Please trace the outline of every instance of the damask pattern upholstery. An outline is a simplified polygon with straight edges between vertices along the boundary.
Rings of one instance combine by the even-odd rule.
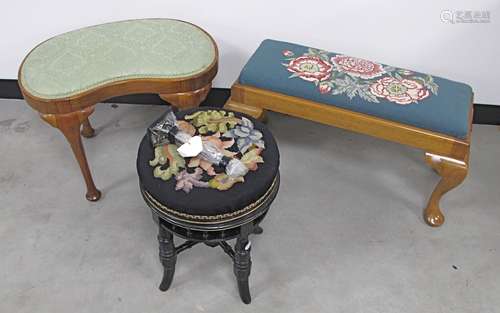
[[[54,37],[42,43],[32,50],[26,58],[20,70],[20,83],[32,95],[46,99],[54,99],[71,96],[111,82],[136,78],[177,78],[194,75],[204,71],[214,62],[217,52],[213,41],[203,30],[186,22],[168,19],[143,19],[116,22],[83,28]]]
[[[239,84],[255,87],[334,106],[439,133],[466,140],[470,125],[472,100],[472,88],[466,84],[430,75],[366,60],[286,42],[265,39],[244,67],[239,77]]]

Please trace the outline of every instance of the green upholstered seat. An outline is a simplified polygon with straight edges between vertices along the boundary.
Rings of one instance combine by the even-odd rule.
[[[463,83],[366,60],[286,42],[271,40],[265,40],[250,59],[240,74],[239,83],[313,101],[354,111],[444,134],[461,139],[466,139],[469,132],[472,95],[471,87]]]
[[[141,19],[108,23],[76,30],[52,38],[35,47],[25,59],[20,71],[20,82],[25,90],[35,96],[47,99],[55,99],[75,95],[111,82],[137,78],[180,78],[197,74],[209,68],[216,58],[216,48],[211,38],[201,29],[189,23],[168,19]]]

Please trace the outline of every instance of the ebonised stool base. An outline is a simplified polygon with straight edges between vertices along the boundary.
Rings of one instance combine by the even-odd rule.
[[[174,277],[177,255],[199,243],[203,243],[210,247],[221,247],[224,252],[233,260],[233,270],[236,277],[239,293],[242,300],[245,304],[251,303],[251,297],[249,287],[249,278],[251,270],[251,243],[249,239],[249,234],[262,234],[263,230],[258,224],[263,218],[266,212],[256,219],[245,224],[226,231],[209,231],[211,232],[193,230],[171,224],[157,216],[154,219],[158,221],[159,229],[158,239],[159,245],[159,257],[164,269],[163,277],[159,287],[160,291],[167,291],[170,287]],[[174,234],[187,240],[180,245],[174,246]],[[236,242],[234,249],[227,241],[234,238],[236,236]],[[205,238],[205,240],[200,240],[200,236]]]

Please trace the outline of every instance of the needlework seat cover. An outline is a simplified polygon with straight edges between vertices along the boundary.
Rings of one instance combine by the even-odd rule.
[[[182,21],[167,19],[140,19],[115,22],[83,28],[54,37],[42,43],[33,49],[26,58],[20,70],[20,83],[32,95],[46,99],[55,99],[75,95],[111,82],[137,78],[180,78],[194,75],[208,69],[216,57],[216,47],[208,34],[196,26]]]
[[[237,218],[256,210],[278,186],[279,151],[275,140],[269,130],[260,122],[244,114],[218,108],[203,107],[175,113],[178,121],[182,121],[182,129],[195,135],[200,135],[206,140],[210,140],[224,149],[225,154],[243,160],[251,169],[247,174],[229,184],[222,168],[205,164],[191,158],[183,158],[176,154],[176,147],[163,146],[163,150],[171,148],[166,156],[170,160],[161,166],[155,162],[155,150],[147,133],[141,141],[137,158],[137,169],[143,196],[148,203],[164,214],[176,219],[190,222],[213,223]],[[207,112],[211,114],[219,114],[212,120],[217,120],[219,124],[208,123],[209,115],[195,115],[200,112]],[[239,119],[238,124],[220,124],[223,120],[229,121],[234,118]],[[163,176],[159,173],[166,173],[170,175]],[[171,169],[174,163],[177,168]]]
[[[465,140],[469,131],[472,96],[472,87],[462,83],[430,75],[366,60],[286,42],[271,40],[264,40],[245,66],[239,77],[239,83],[317,102],[409,125]]]

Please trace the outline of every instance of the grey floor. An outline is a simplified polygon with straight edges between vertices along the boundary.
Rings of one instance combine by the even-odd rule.
[[[251,288],[253,302],[249,305],[242,304],[237,293],[230,260],[221,251],[198,245],[178,258],[177,271],[171,290],[162,294],[157,288],[162,272],[157,256],[156,227],[139,194],[135,168],[136,148],[148,125],[165,107],[100,104],[91,120],[100,134],[84,142],[96,183],[105,194],[98,203],[85,201],[83,182],[75,160],[61,134],[44,123],[22,100],[1,100],[0,105],[0,312],[313,312],[419,312],[500,312],[500,130],[494,126],[474,126],[470,175],[462,185],[447,196],[441,204],[448,220],[442,228],[434,229],[424,224],[420,213],[438,178],[423,162],[423,152],[396,144],[277,114],[269,114],[269,126],[278,141],[282,157],[282,182],[279,194],[263,225],[264,235],[253,237]]]

